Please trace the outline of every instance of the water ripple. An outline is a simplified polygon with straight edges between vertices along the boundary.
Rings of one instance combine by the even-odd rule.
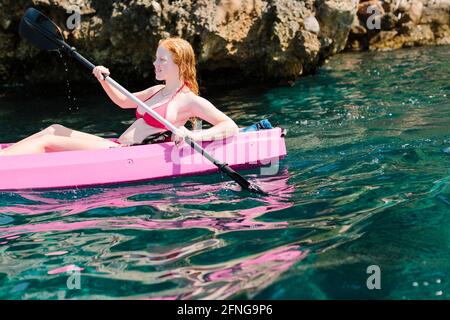
[[[245,175],[270,193],[267,197],[243,193],[232,183],[217,174],[145,183],[71,190],[0,192],[0,299],[215,299],[252,298],[275,299],[310,298],[450,298],[446,273],[449,265],[447,257],[448,249],[450,161],[447,150],[450,144],[448,125],[450,110],[448,100],[449,50],[441,47],[382,53],[343,54],[335,57],[314,76],[306,77],[291,87],[268,90],[240,89],[210,98],[241,125],[247,125],[266,117],[288,129],[286,141],[288,156],[280,162],[280,171],[274,176],[262,176],[258,170],[246,171]],[[104,97],[86,97],[77,100],[80,106],[67,125],[109,137],[124,129],[131,118],[103,103]],[[23,129],[4,130],[17,119],[16,104],[22,103],[42,105],[43,101],[7,101],[1,105],[0,131],[7,142],[27,134]],[[57,111],[62,99],[53,99],[45,116],[43,109],[22,125],[32,132],[48,121],[64,124],[65,115]],[[383,275],[383,290],[377,292],[366,289],[367,265],[380,265]],[[80,272],[80,289],[70,290],[66,282],[73,272]]]

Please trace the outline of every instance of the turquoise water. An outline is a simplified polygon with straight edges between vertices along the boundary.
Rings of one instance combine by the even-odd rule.
[[[223,299],[251,298],[273,299],[448,299],[450,295],[449,229],[450,225],[450,115],[449,46],[404,50],[387,53],[342,54],[334,57],[315,75],[304,78],[291,88],[239,90],[213,95],[211,100],[244,127],[266,116],[288,129],[287,144],[288,156],[282,161],[278,175],[261,177],[258,170],[246,171],[244,176],[258,183],[271,194],[266,197],[239,192],[237,187],[219,174],[125,185],[61,191],[0,193],[0,299],[134,298]],[[14,141],[54,123],[109,137],[119,133],[131,123],[133,115],[106,102],[105,95],[80,96],[75,103],[66,98],[0,99],[0,135],[3,141]],[[368,277],[367,268],[373,265],[380,267],[380,289],[369,290],[366,283]],[[80,268],[78,274],[71,270]]]

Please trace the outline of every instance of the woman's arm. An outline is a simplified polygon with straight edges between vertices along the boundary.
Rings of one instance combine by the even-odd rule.
[[[109,69],[102,66],[98,66],[94,68],[93,73],[97,78],[100,83],[107,94],[114,103],[120,107],[125,109],[130,108],[136,108],[137,106],[135,102],[134,102],[111,85],[105,80],[103,75],[108,76],[110,75]],[[160,86],[154,86],[149,88],[142,91],[133,93],[139,100],[143,101],[156,91]]]
[[[199,96],[193,95],[192,94],[190,106],[193,114],[197,117],[210,123],[212,127],[208,129],[199,130],[191,132],[190,136],[195,140],[199,141],[206,140],[205,141],[222,139],[238,133],[239,129],[235,122],[225,114],[219,110],[209,101]]]

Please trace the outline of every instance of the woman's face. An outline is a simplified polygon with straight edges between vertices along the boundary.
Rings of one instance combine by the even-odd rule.
[[[179,78],[179,67],[174,62],[172,58],[172,53],[163,46],[159,46],[156,52],[156,58],[154,62],[155,72],[155,76],[157,80],[161,81],[166,80],[169,78]]]

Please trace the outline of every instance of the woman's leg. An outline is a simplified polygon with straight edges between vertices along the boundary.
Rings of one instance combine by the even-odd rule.
[[[48,135],[52,135],[66,137],[70,137],[95,141],[101,141],[106,139],[90,134],[70,129],[58,124],[54,124],[41,131],[19,141],[15,143],[15,144],[4,149],[2,151],[6,150],[12,147],[12,146],[16,146],[16,148],[21,145],[30,141],[34,141],[36,139]],[[5,153],[0,151],[0,156]]]
[[[104,138],[91,134],[78,131],[62,126],[63,125],[61,125],[55,124],[51,126],[49,126],[53,128],[53,132],[52,134],[57,136],[61,136],[74,138],[87,139],[95,141],[101,141],[105,140]]]
[[[76,137],[70,137],[51,135],[43,135],[31,140],[23,141],[20,142],[0,151],[0,155],[5,156],[13,155],[28,154],[63,151],[81,150],[104,149],[112,147],[116,147],[120,146],[116,143],[106,139],[100,138],[102,140],[93,140]]]
[[[54,124],[39,132],[20,141],[19,142],[35,139],[36,138],[45,135],[52,135],[70,137],[76,138],[80,138],[94,140],[98,141],[103,140],[103,138],[90,134],[74,130],[71,129],[58,124]]]
[[[67,137],[95,140],[98,141],[103,140],[103,138],[92,134],[74,130],[65,127],[59,124],[52,124],[52,125],[39,132],[32,135],[16,143],[24,141],[32,140],[40,137],[44,135],[51,134],[56,136]]]

